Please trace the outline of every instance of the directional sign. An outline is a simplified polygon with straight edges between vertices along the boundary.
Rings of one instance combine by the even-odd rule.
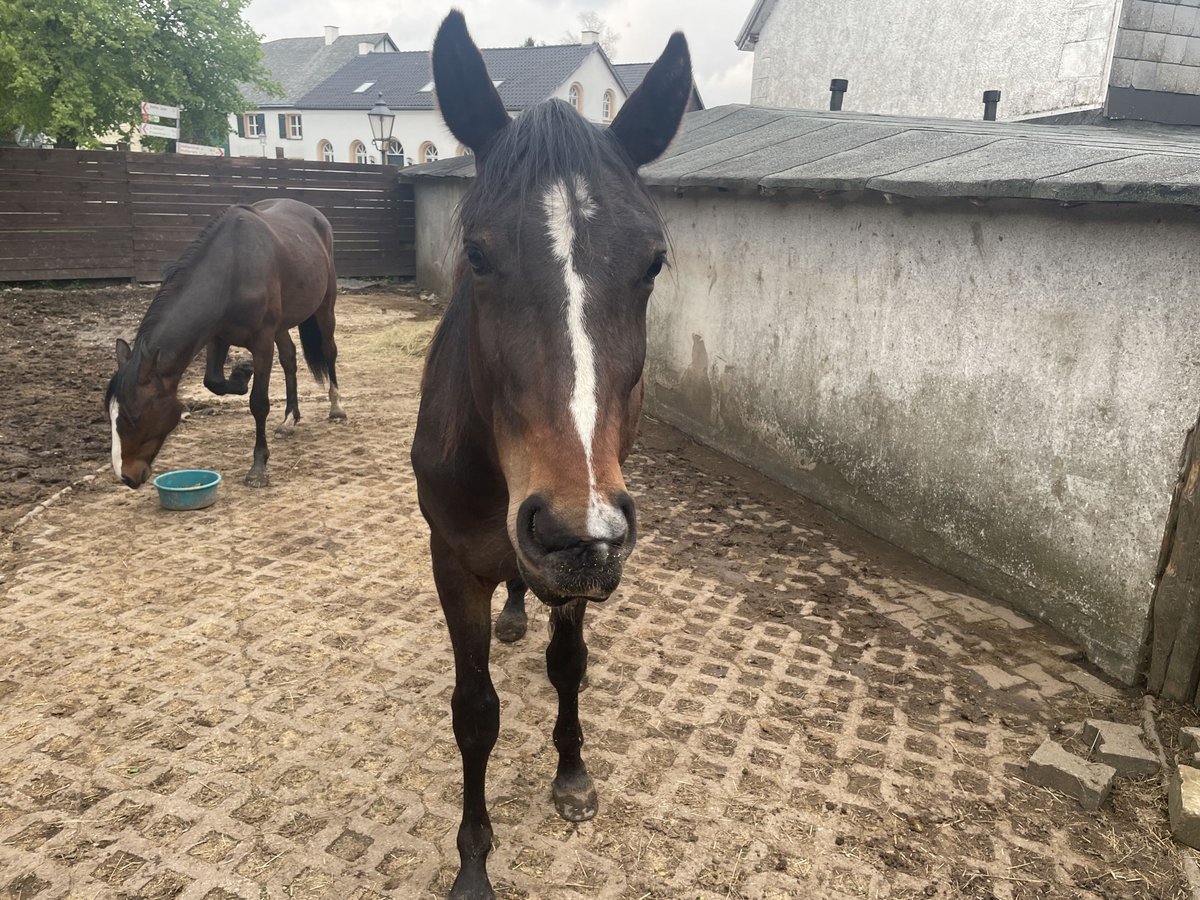
[[[170,106],[147,102],[141,103],[141,110],[144,122],[147,116],[153,116],[178,120],[180,109],[176,106]]]
[[[179,135],[179,131],[178,127],[172,127],[149,123],[142,123],[139,127],[140,133],[145,136],[160,137],[174,139],[178,139]]]
[[[176,152],[180,154],[191,155],[218,156],[224,156],[225,152],[223,148],[205,145],[200,145],[182,142],[178,142],[176,146]]]

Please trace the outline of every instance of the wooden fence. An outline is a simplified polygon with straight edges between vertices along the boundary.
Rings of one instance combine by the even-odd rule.
[[[415,272],[413,187],[398,183],[396,167],[255,158],[232,158],[93,151],[0,149],[0,282],[126,277],[137,281],[158,281],[164,265],[177,258],[211,219],[229,205],[285,196],[309,203],[328,217],[334,230],[337,271],[340,276],[412,276]]]

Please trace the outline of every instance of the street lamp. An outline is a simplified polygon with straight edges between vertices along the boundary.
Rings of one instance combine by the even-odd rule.
[[[382,92],[379,92],[377,102],[368,113],[374,144],[380,152],[382,164],[387,165],[387,151],[390,147],[395,115],[387,106],[383,100]]]

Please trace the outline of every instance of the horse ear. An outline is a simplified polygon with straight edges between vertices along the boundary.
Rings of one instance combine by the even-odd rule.
[[[676,32],[671,37],[665,49],[619,112],[609,129],[622,145],[636,166],[644,165],[660,157],[674,137],[693,90],[693,78],[687,41],[681,32]]]
[[[116,341],[116,358],[118,367],[123,366],[128,360],[132,354],[132,349],[128,343],[119,337]]]
[[[492,137],[511,121],[489,76],[481,54],[468,32],[464,17],[460,11],[452,10],[440,26],[432,49],[432,62],[437,101],[444,121],[456,138],[481,158]]]
[[[155,375],[160,357],[160,350],[156,348],[150,358],[144,361],[139,369],[138,380],[138,384],[143,385],[148,384]]]

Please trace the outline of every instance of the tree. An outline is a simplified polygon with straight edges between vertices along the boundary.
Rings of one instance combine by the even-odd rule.
[[[595,31],[599,36],[599,42],[610,60],[615,60],[617,56],[617,46],[621,36],[616,32],[594,11],[585,11],[580,13],[578,17],[582,31]],[[565,32],[562,39],[567,43],[579,43],[579,37],[578,33]]]
[[[54,136],[61,146],[97,145],[97,138],[123,124],[140,124],[140,103],[145,100],[181,107],[181,139],[204,143],[223,143],[228,130],[225,117],[246,107],[239,86],[242,82],[277,90],[262,65],[259,38],[240,16],[248,0],[13,0],[0,0],[0,134],[9,135],[20,127]]]

